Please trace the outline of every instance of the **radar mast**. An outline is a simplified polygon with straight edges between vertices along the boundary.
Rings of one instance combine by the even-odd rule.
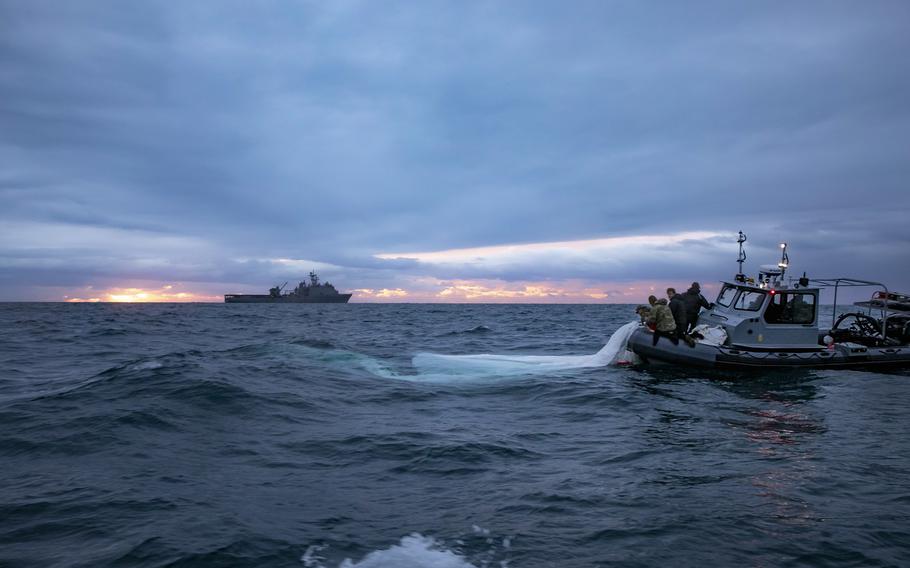
[[[741,231],[739,231],[737,242],[739,246],[738,262],[739,266],[738,274],[736,275],[735,280],[739,282],[745,282],[746,278],[743,272],[743,264],[747,257],[743,247],[743,243],[747,241],[747,236]]]

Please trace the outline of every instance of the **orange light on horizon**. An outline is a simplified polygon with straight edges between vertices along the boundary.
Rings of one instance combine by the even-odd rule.
[[[529,281],[509,282],[498,280],[450,280],[416,279],[414,289],[355,289],[352,301],[368,303],[397,302],[432,303],[534,303],[593,304],[604,303],[633,304],[645,302],[649,294],[654,294],[671,286],[679,287],[679,283],[648,281],[626,282],[597,282],[572,280],[553,282],[543,282]],[[707,294],[713,287],[707,283],[704,288]]]
[[[493,279],[465,280],[443,280],[432,278],[416,278],[403,287],[385,288],[360,288],[352,290],[354,303],[551,303],[609,303],[632,304],[645,302],[649,294],[660,294],[669,286],[680,287],[680,283],[649,281],[619,282],[575,280],[551,281],[508,281]],[[81,294],[63,297],[66,303],[162,303],[223,302],[223,296],[181,290],[179,285],[165,285],[153,288],[115,287],[104,290],[84,289]],[[714,293],[716,286],[707,282],[703,287],[706,294]]]
[[[224,300],[221,296],[212,296],[190,292],[172,292],[174,285],[167,285],[156,289],[128,288],[112,288],[102,292],[93,291],[93,296],[88,298],[76,297],[65,297],[65,301],[69,303],[97,303],[101,302],[120,303],[162,303],[185,302],[216,302]]]
[[[609,298],[609,293],[602,290],[589,287],[540,283],[516,283],[511,285],[504,283],[485,283],[469,281],[456,281],[450,283],[434,295],[442,300],[479,301],[563,301],[590,302],[596,300],[603,300]]]
[[[408,291],[400,288],[390,289],[386,288],[378,289],[363,288],[352,290],[356,297],[366,298],[387,299],[399,299],[407,297],[410,295]]]

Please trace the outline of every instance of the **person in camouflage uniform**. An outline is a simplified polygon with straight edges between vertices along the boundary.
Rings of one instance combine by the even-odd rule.
[[[652,309],[647,322],[654,325],[652,345],[656,345],[661,336],[667,337],[674,345],[678,345],[678,338],[676,334],[676,324],[673,315],[669,309],[667,300],[662,298],[661,299],[651,296],[648,303],[652,303]]]

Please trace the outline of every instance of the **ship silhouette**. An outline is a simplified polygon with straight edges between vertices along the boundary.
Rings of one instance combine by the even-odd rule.
[[[224,294],[225,303],[347,303],[351,297],[351,293],[339,293],[333,285],[328,282],[321,282],[314,270],[309,275],[309,282],[303,281],[289,293],[282,292],[288,282],[280,286],[276,286],[270,289],[268,294]]]

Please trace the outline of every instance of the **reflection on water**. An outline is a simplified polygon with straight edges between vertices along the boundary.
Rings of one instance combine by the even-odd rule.
[[[814,510],[811,502],[802,496],[806,487],[813,482],[817,473],[807,460],[799,465],[794,464],[786,468],[769,470],[763,474],[753,476],[750,480],[758,496],[765,501],[766,506],[762,508],[764,522],[759,524],[765,533],[776,538],[787,534],[788,527],[809,525],[824,520],[823,516]]]
[[[804,439],[804,434],[823,433],[825,428],[819,419],[785,406],[781,409],[770,408],[746,411],[746,414],[754,418],[752,422],[746,422],[747,436],[751,440],[760,444],[762,453],[769,455],[774,455],[777,446],[798,444]]]
[[[813,382],[811,373],[801,372],[779,377],[714,383],[717,387],[740,397],[745,406],[737,405],[736,410],[745,420],[737,418],[728,422],[731,427],[743,431],[748,439],[759,444],[759,453],[770,457],[775,456],[782,446],[792,446],[802,443],[813,435],[825,433],[823,419],[811,411],[811,402],[818,397],[818,388]]]
[[[711,485],[716,495],[740,495],[738,500],[746,505],[743,511],[759,531],[775,539],[787,538],[788,530],[816,523],[823,519],[814,506],[808,489],[817,483],[820,473],[816,458],[817,441],[828,432],[823,415],[815,404],[822,397],[817,378],[812,372],[802,371],[781,373],[768,377],[753,375],[732,377],[729,373],[706,377],[701,371],[650,369],[632,380],[635,387],[650,398],[651,409],[642,433],[650,446],[660,448],[659,454],[701,456],[702,460],[714,464],[709,474],[692,475],[674,461],[657,459],[646,475],[654,485],[688,486]],[[739,440],[731,448],[725,440]]]
[[[717,387],[745,399],[768,400],[797,403],[810,401],[818,396],[818,389],[815,382],[818,378],[815,371],[795,369],[793,370],[775,371],[773,375],[752,373],[739,375],[726,374],[723,380],[713,382]]]
[[[756,455],[763,459],[770,467],[752,476],[750,480],[760,496],[767,502],[774,524],[799,525],[820,520],[819,516],[814,512],[808,500],[801,497],[807,485],[813,483],[817,475],[811,441],[812,438],[826,431],[821,419],[809,413],[803,412],[799,404],[768,400],[766,408],[749,410],[744,414],[752,419],[744,422],[746,439],[756,444]],[[777,533],[773,525],[768,529],[773,533]]]
[[[812,403],[819,395],[818,387],[812,382],[815,377],[811,372],[792,372],[785,375],[748,381],[727,382],[718,386],[740,398],[746,404],[737,408],[740,418],[728,421],[728,426],[742,433],[753,446],[755,459],[769,467],[759,469],[748,479],[765,505],[763,530],[771,536],[777,537],[784,534],[785,527],[799,526],[823,520],[813,509],[809,500],[803,497],[806,487],[817,479],[813,441],[827,431],[822,416],[812,410]]]

